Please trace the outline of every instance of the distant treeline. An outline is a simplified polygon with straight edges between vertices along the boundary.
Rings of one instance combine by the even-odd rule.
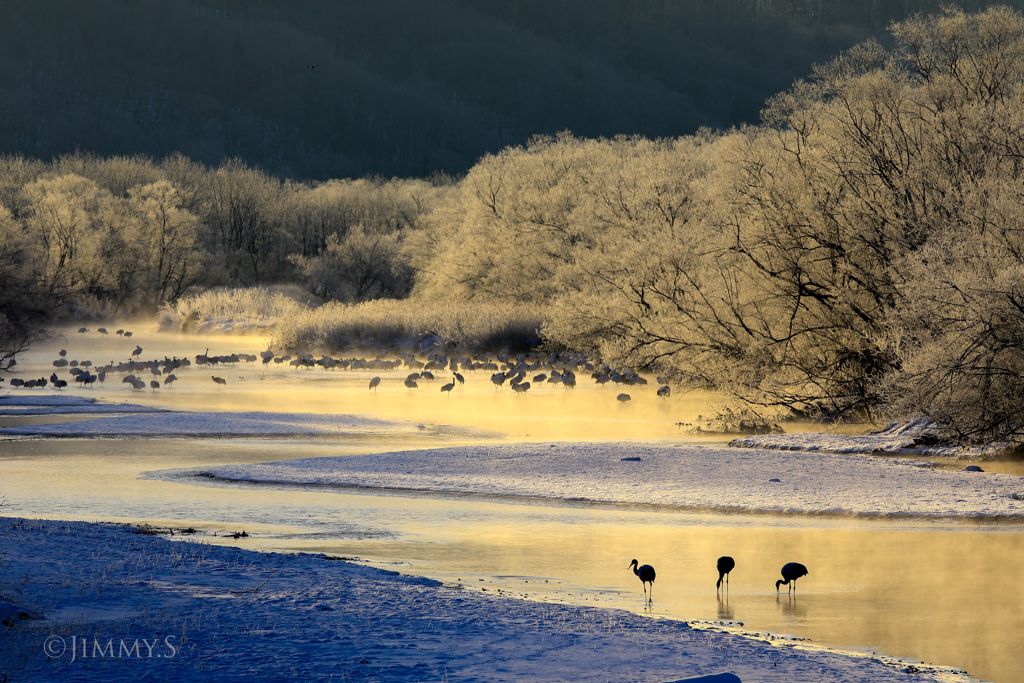
[[[1024,119],[1024,16],[998,7],[973,15],[954,10],[894,25],[889,49],[871,40],[844,52],[768,102],[761,126],[669,138],[542,136],[482,158],[461,179],[436,174],[431,180],[338,180],[319,183],[284,182],[235,159],[210,167],[176,154],[162,159],[68,155],[48,163],[17,156],[0,157],[0,327],[6,349],[48,306],[67,305],[93,311],[153,308],[196,286],[260,284],[295,280],[321,299],[338,301],[302,323],[317,340],[348,338],[377,311],[399,316],[401,306],[365,307],[354,317],[344,304],[408,297],[412,306],[539,310],[545,344],[589,352],[610,363],[654,370],[681,387],[714,390],[761,410],[835,417],[927,413],[960,440],[1020,440],[1024,427]]]
[[[915,11],[936,12],[940,0],[686,0],[659,2],[628,0],[376,0],[372,2],[317,0],[8,0],[0,6],[0,151],[47,159],[78,151],[108,156],[144,154],[158,158],[177,152],[211,166],[235,157],[279,177],[319,179],[368,175],[423,177],[434,171],[462,174],[484,154],[526,142],[531,136],[569,130],[582,137],[629,135],[668,137],[756,122],[765,100],[808,72],[811,67]],[[970,1],[968,10],[991,4]]]

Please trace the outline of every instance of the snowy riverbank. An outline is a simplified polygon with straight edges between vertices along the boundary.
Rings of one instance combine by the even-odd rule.
[[[346,563],[320,555],[268,554],[137,534],[133,527],[0,518],[0,550],[8,554],[1,582],[22,588],[21,605],[45,618],[0,627],[0,671],[13,681],[261,680],[468,681],[667,681],[730,670],[746,682],[892,681],[969,680],[955,670],[914,666],[867,654],[847,655],[786,639],[755,638],[612,610],[549,604],[473,590]]]
[[[1024,479],[1012,475],[938,469],[926,461],[810,452],[622,442],[615,443],[502,444],[397,452],[363,456],[329,457],[208,468],[203,474],[220,479],[285,484],[411,490],[669,506],[687,510],[842,515],[871,517],[982,518],[1024,518]]]

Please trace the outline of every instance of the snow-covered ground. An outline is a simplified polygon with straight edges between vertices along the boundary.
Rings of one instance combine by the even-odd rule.
[[[206,474],[227,480],[433,491],[672,506],[694,510],[847,515],[877,517],[913,516],[933,518],[999,517],[1024,518],[1024,479],[1012,475],[937,469],[927,461],[809,452],[623,442],[616,443],[500,444],[398,452],[361,456],[316,458],[211,468]]]
[[[0,518],[0,551],[8,553],[0,585],[22,589],[19,611],[44,617],[37,620],[10,619],[13,626],[0,626],[0,671],[8,681],[270,680],[449,681],[673,681],[693,676],[732,671],[744,681],[801,683],[828,681],[917,682],[924,680],[969,681],[955,669],[917,666],[865,653],[850,655],[764,634],[759,638],[724,632],[713,624],[694,625],[611,610],[535,602],[350,564],[320,555],[265,554],[195,542],[177,542],[135,533],[133,527]]]
[[[963,447],[943,445],[924,445],[930,442],[928,438],[936,433],[936,426],[925,418],[904,422],[894,422],[881,430],[863,435],[852,435],[821,433],[802,433],[753,435],[736,438],[730,442],[731,446],[746,448],[785,450],[796,450],[856,454],[896,454],[917,457],[933,457],[967,459],[976,459],[999,454],[1008,444],[993,444],[985,446]]]

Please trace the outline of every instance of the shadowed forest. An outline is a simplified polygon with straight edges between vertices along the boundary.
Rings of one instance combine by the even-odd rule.
[[[235,157],[278,177],[322,180],[370,175],[424,177],[434,172],[463,174],[484,154],[565,130],[587,138],[634,134],[657,139],[756,122],[764,101],[834,55],[874,35],[884,39],[889,23],[917,12],[939,12],[939,0],[671,0],[664,2],[621,0],[389,0],[370,2],[333,0],[14,0],[0,3],[0,90],[5,104],[0,121],[0,151],[47,159],[79,150],[106,156],[142,154],[158,158],[177,152],[210,166]],[[971,12],[992,3],[968,1],[963,8]]]
[[[659,373],[679,388],[715,390],[765,414],[861,418],[927,412],[960,440],[1013,439],[1024,427],[1018,396],[1024,388],[1024,237],[1021,211],[1024,164],[1024,17],[1007,6],[970,14],[954,9],[898,21],[874,38],[818,58],[838,41],[875,33],[892,18],[871,4],[781,3],[667,3],[637,11],[628,3],[608,2],[587,13],[569,1],[553,9],[525,2],[468,10],[469,3],[413,3],[389,32],[344,33],[385,19],[362,3],[298,3],[287,11],[291,40],[268,39],[287,22],[282,4],[195,1],[162,22],[165,36],[142,45],[127,63],[101,66],[65,56],[66,74],[40,56],[0,131],[11,152],[0,159],[0,277],[5,363],[59,310],[86,316],[114,316],[179,307],[203,289],[297,283],[321,306],[290,317],[282,334],[296,344],[325,345],[359,341],[337,333],[348,317],[397,308],[477,309],[528,321],[524,339]],[[176,65],[141,89],[132,71],[156,70],[160,41],[179,39]],[[110,2],[101,6],[157,22],[163,2]],[[346,74],[366,90],[322,91],[308,86],[323,73]],[[733,59],[713,59],[710,43],[687,53],[688,30],[734,47]],[[193,112],[228,112],[233,134],[217,137]],[[409,177],[317,180],[334,169],[353,174],[381,171]],[[12,20],[44,22],[43,14],[17,4],[0,9]],[[512,77],[529,58],[551,83]],[[237,51],[237,59],[199,56],[212,41]],[[80,138],[88,151],[69,152],[47,130]],[[230,87],[242,65],[264,64],[266,72]],[[751,40],[737,40],[732,15],[750,17]],[[93,94],[74,104],[58,102],[86,86]],[[491,60],[471,58],[474,49],[510,53]],[[782,60],[805,77],[796,82],[773,60]],[[84,10],[76,41],[92,36]],[[167,92],[171,78],[179,78],[180,98]],[[774,81],[742,70],[771,69]],[[283,54],[299,74],[279,69]],[[697,53],[716,67],[695,68]],[[84,135],[75,126],[102,121]],[[285,110],[299,100],[320,104]]]

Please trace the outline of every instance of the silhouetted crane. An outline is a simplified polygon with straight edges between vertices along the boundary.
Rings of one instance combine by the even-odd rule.
[[[375,389],[381,382],[381,377],[373,377],[369,383],[369,389],[377,390]]]
[[[727,587],[729,574],[735,567],[735,562],[733,558],[728,556],[722,556],[717,561],[717,569],[719,573],[719,577],[716,585],[716,589],[721,587],[724,576]]]
[[[419,388],[417,383],[414,379],[407,378],[404,382],[405,386],[410,389],[410,395],[413,388]]]
[[[638,560],[632,559],[630,566],[633,570],[634,574],[638,576],[642,582],[644,589],[645,597],[649,602],[653,602],[653,586],[656,576],[655,569],[650,565],[646,565],[638,566]],[[647,599],[647,583],[651,583],[651,590],[650,597]]]
[[[442,393],[448,393],[450,398],[450,392],[454,389],[455,385],[454,381],[444,384],[440,389]]]
[[[788,585],[792,582],[790,589],[795,592],[796,579],[808,575],[808,570],[804,565],[795,562],[791,562],[786,564],[782,567],[781,572],[784,580],[778,580],[776,583],[777,593],[780,585]]]
[[[226,379],[219,377],[215,376],[211,376],[214,382],[220,385],[226,385]]]

